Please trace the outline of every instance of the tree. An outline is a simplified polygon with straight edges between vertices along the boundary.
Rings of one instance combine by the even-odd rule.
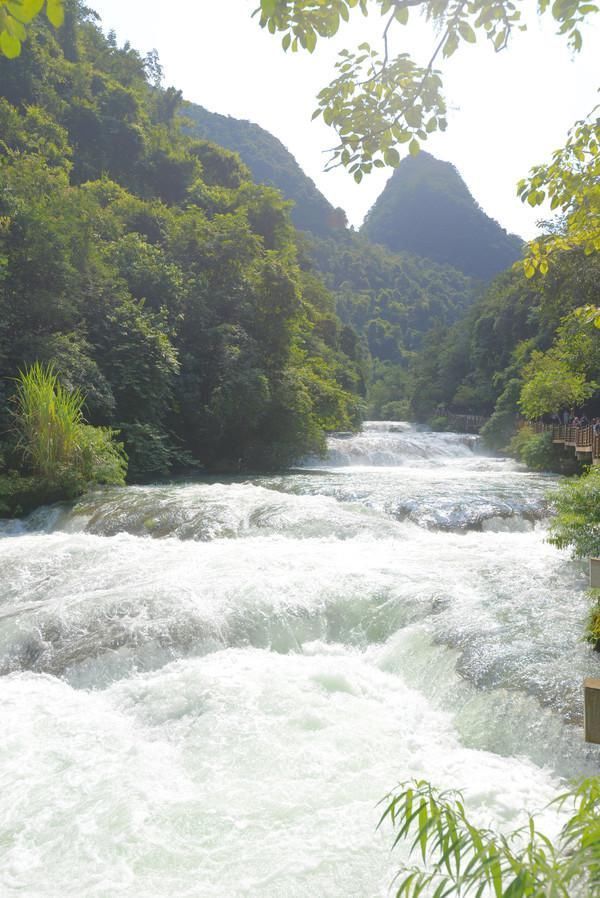
[[[274,34],[281,34],[283,50],[296,52],[301,48],[312,54],[321,38],[332,38],[353,15],[380,15],[383,19],[381,47],[376,49],[364,41],[356,50],[341,50],[336,67],[336,77],[319,94],[314,117],[321,116],[337,132],[338,142],[331,152],[329,167],[345,166],[358,182],[375,167],[396,166],[400,161],[397,145],[407,143],[410,154],[416,154],[431,133],[446,128],[446,108],[439,62],[453,55],[463,43],[475,43],[480,36],[489,41],[496,53],[507,47],[515,30],[527,30],[521,15],[526,6],[523,0],[346,0],[261,0],[258,10],[260,25]],[[547,0],[540,0],[538,13],[552,17],[575,53],[582,48],[581,25],[599,8],[585,0],[551,3]],[[394,28],[408,26],[411,16],[415,19],[419,13],[432,23],[436,31],[429,60],[417,63],[406,51],[393,56],[390,36]]]
[[[18,59],[0,59],[0,470],[29,472],[11,437],[10,395],[18,373],[36,363],[52,365],[69,395],[78,391],[86,396],[85,414],[91,425],[119,430],[129,457],[128,478],[142,481],[196,465],[269,467],[286,464],[324,446],[324,429],[353,429],[360,419],[361,364],[357,338],[346,332],[343,347],[332,295],[301,266],[296,234],[290,222],[288,205],[275,190],[251,183],[249,171],[233,153],[187,135],[176,112],[181,94],[156,86],[158,59],[148,60],[102,33],[93,15],[76,0],[65,0],[66,26],[59,32],[43,17],[38,18]],[[97,454],[99,443],[88,441],[86,459]],[[67,57],[65,39],[71,15],[73,28]]]
[[[579,406],[594,393],[597,385],[586,383],[585,374],[572,370],[568,362],[551,350],[545,354],[536,351],[532,355],[531,361],[524,370],[525,383],[522,390],[519,405],[526,417],[530,420],[565,409],[571,409]]]
[[[597,114],[600,107],[596,107],[587,119],[578,121],[571,131],[564,147],[555,151],[551,163],[535,167],[528,178],[519,183],[518,192],[523,200],[536,207],[549,198],[551,209],[562,213],[563,219],[559,226],[549,230],[542,238],[530,243],[528,256],[524,264],[525,275],[530,279],[537,273],[544,274],[548,271],[550,256],[555,253],[582,249],[587,256],[600,250],[600,118]],[[590,316],[600,328],[600,317],[596,309],[590,308]]]
[[[584,476],[563,481],[553,494],[552,499],[556,514],[551,520],[549,542],[561,549],[570,548],[574,558],[597,557],[600,552],[600,468],[594,465]]]
[[[15,58],[20,54],[22,42],[27,38],[27,26],[39,15],[44,11],[49,21],[57,28],[61,26],[64,20],[64,0],[0,0],[0,56],[4,55],[9,58]]]
[[[558,330],[554,345],[546,352],[533,351],[529,362],[523,367],[522,374],[524,383],[519,402],[520,408],[528,419],[532,420],[547,414],[577,407],[593,396],[599,385],[591,378],[600,374],[600,345],[593,328],[578,313],[566,317]]]
[[[522,18],[526,0],[317,0],[260,0],[258,10],[260,26],[281,37],[284,50],[313,52],[321,38],[332,38],[353,15],[380,15],[383,19],[381,45],[378,49],[363,41],[356,49],[340,51],[334,80],[320,91],[314,117],[321,116],[337,133],[337,144],[332,148],[328,168],[344,166],[358,182],[375,168],[399,165],[399,146],[408,144],[408,151],[415,155],[431,133],[445,130],[447,123],[440,61],[451,57],[462,45],[486,38],[496,53],[507,47],[515,30],[527,30]],[[575,124],[565,146],[555,152],[551,163],[537,166],[518,186],[521,199],[534,207],[549,198],[553,210],[560,210],[564,217],[563,225],[532,244],[523,266],[527,277],[547,273],[551,253],[579,246],[592,253],[600,248],[600,118],[594,109],[588,118]],[[43,11],[56,27],[64,21],[64,0],[0,0],[0,56],[17,57],[27,33],[26,26]],[[583,47],[582,26],[598,9],[595,3],[579,0],[552,3],[542,0],[537,5],[539,15],[551,16],[575,53]],[[429,58],[418,63],[406,52],[393,55],[390,39],[395,28],[406,27],[417,12],[431,22],[436,32]],[[159,78],[156,55],[149,55],[144,65]],[[595,308],[591,311],[600,326],[600,315]]]

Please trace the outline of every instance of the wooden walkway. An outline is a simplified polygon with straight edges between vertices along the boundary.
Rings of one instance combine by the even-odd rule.
[[[490,418],[474,415],[464,415],[447,413],[447,417],[449,430],[460,433],[479,434],[482,428]]]
[[[600,464],[600,435],[595,435],[592,426],[580,427],[569,425],[554,425],[539,423],[534,423],[532,427],[536,433],[551,432],[554,444],[562,445],[567,448],[571,448],[580,461],[595,464]]]

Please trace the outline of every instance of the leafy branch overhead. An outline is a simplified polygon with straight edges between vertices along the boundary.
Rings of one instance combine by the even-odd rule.
[[[383,21],[380,48],[375,48],[365,41],[355,50],[344,49],[340,52],[334,79],[319,93],[314,118],[320,116],[336,131],[338,142],[331,150],[328,168],[343,166],[351,172],[357,182],[377,167],[396,166],[401,159],[396,146],[407,143],[410,152],[415,155],[429,135],[446,129],[446,107],[439,63],[453,55],[463,43],[474,44],[479,37],[487,39],[496,53],[507,46],[515,29],[526,30],[522,15],[528,8],[523,0],[370,0],[262,0],[256,12],[262,27],[281,35],[283,50],[314,52],[320,39],[334,37],[353,15],[379,15]],[[551,15],[574,52],[582,47],[581,25],[589,15],[599,10],[595,4],[578,0],[540,0],[537,5],[538,13]],[[395,55],[391,44],[394,30],[407,28],[417,13],[433,24],[435,34],[429,58],[417,63],[406,51]]]
[[[544,275],[548,269],[548,257],[552,252],[582,249],[587,256],[600,250],[600,118],[598,114],[600,107],[596,107],[588,118],[575,124],[564,147],[554,152],[551,164],[537,166],[531,172],[529,178],[521,181],[518,186],[518,192],[522,199],[535,208],[549,199],[550,209],[563,215],[562,227],[529,245],[528,257],[525,261],[525,275],[530,278],[538,272]]]
[[[39,15],[44,12],[52,25],[58,28],[62,25],[64,17],[64,5],[63,0],[0,0],[0,55],[9,58],[16,58],[21,52],[22,43],[27,37],[27,26]]]

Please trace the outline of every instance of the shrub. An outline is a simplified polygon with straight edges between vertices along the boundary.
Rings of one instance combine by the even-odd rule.
[[[560,460],[552,441],[552,432],[535,433],[528,425],[521,427],[512,439],[508,448],[509,453],[535,471],[555,471],[560,469]]]
[[[79,445],[80,428],[83,422],[82,409],[84,401],[83,394],[77,390],[69,392],[60,384],[52,366],[46,366],[36,363],[19,375],[17,382],[17,419],[20,436],[20,443],[25,461],[35,475],[47,481],[57,480],[67,471],[74,467]]]
[[[521,381],[513,377],[508,383],[498,399],[491,417],[481,429],[481,435],[485,445],[494,450],[502,450],[506,448],[515,433],[517,420],[518,403],[521,387]]]
[[[116,442],[117,431],[110,428],[98,427],[82,424],[79,429],[79,441],[77,467],[85,483],[96,483],[124,485],[127,472],[127,458],[123,450],[122,444]]]
[[[88,485],[97,483],[124,484],[127,467],[126,458],[121,444],[115,442],[116,433],[108,428],[98,428],[85,424],[82,411],[85,396],[78,390],[67,391],[59,381],[53,367],[35,363],[19,375],[17,381],[15,417],[19,436],[19,446],[26,466],[39,482],[47,487],[60,484],[68,497],[82,493]]]
[[[384,420],[399,421],[404,421],[408,420],[410,413],[410,403],[408,399],[400,400],[390,401],[381,405],[381,415]]]
[[[175,459],[175,452],[172,445],[163,431],[151,424],[133,423],[135,424],[124,424],[121,432],[125,442],[129,464],[129,472],[130,480],[134,482],[144,482],[149,480],[165,478],[170,475]]]
[[[13,471],[0,475],[0,518],[10,518],[25,515],[41,505],[50,504],[65,498],[67,492],[64,486],[45,483],[32,476],[24,477]]]
[[[430,429],[437,432],[443,432],[448,430],[449,426],[449,421],[448,417],[444,416],[436,416],[430,420],[429,425]]]
[[[585,640],[594,646],[598,651],[600,648],[600,590],[593,589],[588,592],[589,597],[593,601],[588,618],[585,633]]]
[[[551,520],[549,542],[560,548],[570,548],[575,559],[600,556],[600,467],[594,466],[580,478],[563,481],[550,497],[556,510],[556,516]]]

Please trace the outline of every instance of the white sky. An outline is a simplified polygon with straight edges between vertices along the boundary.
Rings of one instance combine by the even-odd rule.
[[[345,208],[350,222],[357,227],[389,178],[389,170],[374,173],[357,186],[345,171],[324,173],[324,151],[335,143],[335,134],[320,121],[310,122],[317,92],[331,80],[338,50],[368,39],[374,42],[381,33],[381,18],[373,16],[366,20],[358,13],[333,41],[322,41],[314,55],[283,53],[279,39],[262,31],[250,16],[257,0],[109,0],[89,0],[101,16],[105,31],[114,27],[120,44],[127,40],[142,53],[157,48],[165,73],[165,82],[182,90],[186,99],[199,103],[212,111],[254,121],[278,137],[333,205]],[[545,213],[522,205],[515,193],[515,184],[535,164],[548,160],[552,151],[563,143],[569,126],[596,106],[600,84],[600,23],[585,28],[583,52],[573,57],[564,40],[556,37],[550,20],[543,25],[534,18],[527,33],[518,33],[509,49],[497,55],[482,41],[475,47],[463,44],[452,59],[443,63],[446,96],[450,106],[448,131],[427,141],[426,150],[456,165],[481,207],[509,230],[528,238],[535,234],[535,221]],[[427,25],[414,19],[414,26],[396,28],[396,48],[408,50],[419,63],[428,62],[435,37]]]

